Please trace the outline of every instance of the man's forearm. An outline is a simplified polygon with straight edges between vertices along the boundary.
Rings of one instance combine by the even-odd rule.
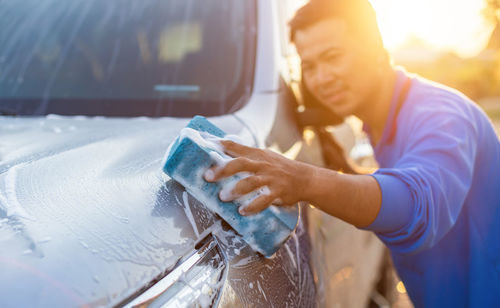
[[[381,193],[377,182],[373,177],[366,175],[349,175],[318,167],[301,162],[288,159],[272,151],[253,148],[238,144],[224,139],[221,143],[225,152],[234,158],[222,166],[214,166],[207,170],[204,175],[205,180],[209,182],[216,182],[242,172],[246,172],[252,175],[241,180],[227,192],[219,195],[222,201],[229,202],[265,186],[267,193],[260,196],[248,204],[240,206],[238,210],[243,215],[252,215],[261,211],[277,200],[282,204],[294,204],[300,201],[307,201],[326,212],[358,227],[365,227],[374,221],[379,211],[381,202]]]
[[[309,166],[311,169],[306,173],[310,174],[307,180],[306,189],[304,193],[305,200],[327,213],[354,225],[358,227],[365,227],[371,224],[376,218],[381,206],[381,192],[377,181],[372,177],[368,175],[353,175],[343,174],[327,169]]]

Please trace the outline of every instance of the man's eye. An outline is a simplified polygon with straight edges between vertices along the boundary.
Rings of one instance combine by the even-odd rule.
[[[338,60],[341,56],[341,54],[340,53],[337,53],[333,54],[329,54],[326,56],[326,60],[330,62],[332,62]]]

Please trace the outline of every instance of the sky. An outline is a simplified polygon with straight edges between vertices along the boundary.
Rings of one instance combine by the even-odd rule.
[[[389,50],[394,52],[401,48],[410,37],[417,37],[432,49],[440,51],[452,51],[463,57],[469,57],[474,56],[482,50],[487,43],[493,26],[487,23],[481,14],[485,4],[483,0],[370,0],[376,11],[380,30],[385,44]]]

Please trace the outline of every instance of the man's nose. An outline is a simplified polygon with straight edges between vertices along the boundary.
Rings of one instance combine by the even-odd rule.
[[[320,84],[323,84],[333,82],[335,81],[337,77],[336,74],[332,70],[325,66],[319,66],[317,69],[317,79]]]

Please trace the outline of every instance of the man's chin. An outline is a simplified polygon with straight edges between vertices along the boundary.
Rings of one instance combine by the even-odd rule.
[[[343,93],[337,95],[333,95],[330,97],[321,100],[322,102],[329,110],[343,118],[344,118],[353,114],[353,110],[352,105],[353,105],[348,98],[346,94],[348,93],[344,92],[341,92]]]
[[[334,104],[328,104],[327,107],[329,110],[337,115],[342,118],[345,118],[351,115],[353,115],[353,111],[350,105],[346,102],[340,101],[341,102],[337,102]]]

